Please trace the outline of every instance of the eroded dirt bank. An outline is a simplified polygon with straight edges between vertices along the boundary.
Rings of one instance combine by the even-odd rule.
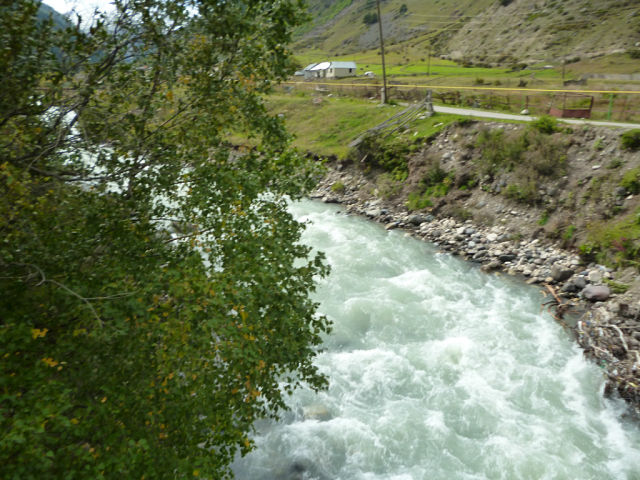
[[[409,234],[437,244],[442,249],[476,263],[486,272],[501,272],[522,277],[527,283],[538,284],[547,293],[550,307],[556,318],[572,330],[586,354],[600,365],[607,378],[606,393],[616,392],[640,414],[640,277],[637,270],[640,247],[640,153],[620,149],[620,132],[594,127],[569,129],[543,134],[527,126],[465,122],[449,127],[433,138],[412,145],[401,169],[377,152],[362,148],[345,161],[329,160],[327,174],[312,195],[326,202],[343,204],[348,212],[365,216],[385,225],[387,229],[403,229]]]

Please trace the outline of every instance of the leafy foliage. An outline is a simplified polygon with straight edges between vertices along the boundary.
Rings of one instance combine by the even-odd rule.
[[[587,241],[579,247],[581,255],[587,260],[618,267],[626,267],[630,266],[640,269],[639,257],[640,259],[640,209],[636,209],[618,218],[598,222],[588,225]]]
[[[636,194],[640,193],[640,168],[634,168],[626,171],[622,178],[619,185],[623,187],[632,194]]]
[[[558,130],[557,122],[556,118],[549,115],[543,115],[536,119],[531,122],[531,126],[538,131],[545,134],[552,134]]]
[[[429,167],[423,176],[416,191],[409,193],[407,203],[407,207],[410,211],[419,210],[433,205],[433,199],[442,197],[446,195],[453,184],[454,177],[454,173],[449,173],[442,168],[438,160],[431,160]]]
[[[521,202],[531,204],[535,203],[539,200],[538,185],[543,177],[552,178],[563,175],[566,167],[566,146],[561,139],[550,138],[538,128],[534,127],[517,132],[511,132],[508,136],[503,129],[482,130],[478,136],[476,145],[482,153],[477,165],[478,173],[492,179],[499,174],[509,173],[511,184],[506,188],[504,193],[508,197]]]
[[[321,256],[309,257],[310,249],[299,242],[302,228],[286,210],[286,197],[297,198],[311,186],[315,167],[288,148],[288,137],[279,119],[268,115],[260,97],[289,73],[291,64],[285,46],[302,15],[297,0],[216,2],[183,0],[116,1],[113,20],[100,13],[88,22],[54,28],[52,20],[37,22],[37,1],[22,0],[0,5],[0,66],[3,88],[0,95],[0,349],[2,353],[0,381],[0,459],[4,478],[226,478],[234,455],[251,450],[249,436],[255,419],[276,415],[285,407],[284,396],[303,382],[318,390],[327,384],[311,361],[329,324],[309,298],[316,277],[328,273]],[[231,131],[255,136],[256,149],[239,154],[224,141]]]
[[[367,166],[380,169],[391,174],[395,181],[404,181],[408,175],[408,162],[407,157],[410,152],[410,145],[402,139],[388,138],[382,138],[378,136],[370,135],[366,135],[358,146],[350,152],[348,158],[354,162],[364,162]]]
[[[373,12],[369,12],[364,15],[363,19],[363,23],[366,25],[372,25],[377,23],[378,21],[378,17],[377,13]]]
[[[640,149],[640,129],[631,130],[624,132],[621,136],[621,144],[624,149],[630,150],[634,151]]]

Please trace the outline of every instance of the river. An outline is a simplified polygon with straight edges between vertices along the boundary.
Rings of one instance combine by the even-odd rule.
[[[487,275],[471,264],[438,251],[436,247],[360,218],[340,214],[338,207],[305,200],[291,206],[296,218],[310,222],[303,241],[325,252],[333,273],[321,282],[315,296],[321,311],[335,322],[333,333],[326,338],[324,352],[317,357],[317,365],[330,379],[330,389],[319,394],[300,389],[289,400],[292,411],[277,423],[264,421],[257,424],[256,450],[233,465],[238,480],[305,480],[570,479],[640,479],[640,427],[624,417],[624,404],[602,398],[603,380],[599,367],[583,359],[582,352],[561,327],[541,310],[541,290],[506,276]]]

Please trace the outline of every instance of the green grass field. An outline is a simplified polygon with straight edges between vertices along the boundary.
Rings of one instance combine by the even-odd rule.
[[[319,96],[315,93],[295,90],[290,93],[274,93],[267,98],[268,109],[273,113],[283,115],[288,129],[295,137],[294,146],[302,150],[322,155],[335,155],[343,158],[349,150],[348,144],[368,129],[381,123],[405,108],[400,105],[380,106],[380,102],[342,96]],[[464,117],[438,114],[432,117],[415,121],[405,131],[396,135],[416,139],[430,136],[445,126]],[[314,98],[321,99],[314,102]]]

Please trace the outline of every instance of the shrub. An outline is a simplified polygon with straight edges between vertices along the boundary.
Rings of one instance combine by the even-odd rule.
[[[424,193],[416,192],[412,192],[408,195],[408,199],[406,204],[409,211],[413,211],[422,209],[433,205],[430,197]]]
[[[549,177],[561,175],[565,173],[566,159],[566,155],[564,151],[564,146],[561,142],[550,139],[541,133],[529,131],[525,133],[526,139],[524,142],[527,148],[525,156],[527,163],[521,167],[528,167],[534,171],[538,175]]]
[[[531,122],[531,127],[540,132],[546,134],[551,134],[557,131],[557,119],[554,117],[548,115],[544,115]]]
[[[634,151],[640,149],[640,129],[634,129],[623,133],[621,136],[621,142],[622,148]]]
[[[518,184],[511,184],[506,188],[505,193],[507,197],[519,202],[527,204],[534,204],[538,197],[538,190],[537,183],[531,179],[526,179]]]
[[[380,169],[391,174],[392,178],[396,181],[403,181],[407,178],[408,172],[407,157],[410,147],[407,143],[401,140],[385,140],[373,135],[367,135],[361,142],[356,149],[351,150],[348,156],[349,159],[358,164],[363,158],[367,166]]]
[[[335,193],[340,193],[340,194],[344,193],[345,189],[345,186],[343,182],[341,181],[336,181],[331,187],[331,191]]]
[[[409,194],[406,207],[410,210],[418,210],[432,205],[432,199],[442,197],[446,195],[453,183],[454,173],[448,173],[441,168],[439,161],[436,160],[428,170],[419,183],[419,188],[415,191]]]
[[[627,191],[633,194],[640,193],[640,167],[629,170],[626,172],[620,182],[620,186],[624,187]]]
[[[378,22],[378,18],[377,13],[373,12],[372,12],[365,14],[363,18],[363,23],[366,25],[372,25]]]
[[[513,169],[514,165],[520,162],[522,155],[528,146],[528,141],[526,135],[519,135],[514,138],[506,138],[503,129],[484,129],[479,133],[476,145],[481,151],[481,156],[479,168],[480,173],[493,177],[500,170],[505,170],[509,171]]]
[[[379,196],[385,199],[389,199],[397,195],[400,191],[402,187],[402,182],[396,181],[390,173],[383,173],[377,177],[376,183],[378,188]]]
[[[572,239],[577,229],[577,227],[573,225],[569,225],[563,234],[563,240],[568,241]]]

